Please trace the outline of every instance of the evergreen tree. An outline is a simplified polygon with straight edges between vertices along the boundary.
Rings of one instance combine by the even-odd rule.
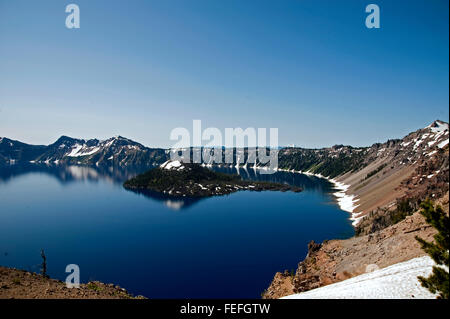
[[[431,200],[428,199],[421,203],[421,213],[429,224],[433,226],[439,232],[434,236],[435,242],[428,242],[417,236],[416,237],[424,250],[439,266],[433,266],[433,273],[427,278],[420,276],[418,277],[423,287],[424,287],[433,293],[439,293],[439,298],[449,299],[449,272],[443,266],[449,267],[449,218],[438,204],[435,208]]]

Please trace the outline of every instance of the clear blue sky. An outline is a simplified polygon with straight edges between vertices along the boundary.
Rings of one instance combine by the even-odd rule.
[[[402,136],[437,119],[448,121],[449,86],[449,5],[447,0],[399,1],[361,0],[331,1],[305,0],[288,1],[238,0],[180,0],[138,1],[62,0],[46,1],[0,0],[0,135],[36,144],[49,144],[62,135],[84,138],[105,138],[120,134],[149,146],[172,146],[168,133],[175,127],[192,128],[192,119],[201,119],[204,127],[279,127],[279,143],[310,147],[323,147],[339,143],[361,146]],[[70,3],[78,4],[81,11],[81,29],[71,31],[65,27],[65,6]],[[366,29],[365,24],[365,6],[371,3],[379,4],[381,11],[381,29]]]

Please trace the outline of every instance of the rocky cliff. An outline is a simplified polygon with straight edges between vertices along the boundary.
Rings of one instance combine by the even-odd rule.
[[[356,236],[346,240],[331,240],[320,244],[312,242],[308,245],[308,256],[299,264],[295,276],[286,271],[277,273],[268,289],[263,294],[263,298],[276,298],[313,289],[350,278],[375,268],[382,268],[417,257],[426,255],[415,239],[415,235],[431,241],[435,232],[424,220],[418,211],[421,201],[430,198],[449,212],[449,130],[447,122],[435,121],[431,125],[410,134],[400,140],[392,140],[363,149],[359,151],[363,156],[356,161],[355,169],[344,169],[334,176],[334,181],[347,185],[345,193],[353,198],[355,208],[353,214]],[[319,165],[309,170],[316,173],[320,172]],[[349,149],[341,151],[349,153]]]

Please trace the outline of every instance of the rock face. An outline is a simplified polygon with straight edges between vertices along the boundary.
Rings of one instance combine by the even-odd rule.
[[[319,251],[323,244],[315,243],[313,239],[312,241],[308,243],[308,252],[307,257],[316,252]]]
[[[185,163],[181,163],[178,161],[167,161],[158,168],[155,168],[143,174],[141,174],[125,182],[124,187],[130,190],[143,191],[151,191],[161,193],[174,197],[205,197],[229,194],[235,192],[242,190],[259,191],[269,190],[276,191],[289,191],[300,192],[301,188],[291,186],[284,184],[264,182],[246,181],[242,180],[238,175],[232,175],[214,172],[197,164]]]

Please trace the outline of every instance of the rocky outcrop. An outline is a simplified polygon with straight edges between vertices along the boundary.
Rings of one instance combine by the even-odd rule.
[[[265,299],[273,299],[318,288],[333,283],[337,282],[368,272],[425,255],[414,236],[418,236],[428,241],[432,240],[435,230],[427,224],[422,216],[417,212],[398,223],[372,234],[343,240],[332,240],[319,244],[312,241],[308,245],[308,253],[306,258],[299,263],[295,275],[286,271],[276,274],[271,284],[261,296]],[[448,192],[446,198],[438,203],[444,206],[448,204]]]

